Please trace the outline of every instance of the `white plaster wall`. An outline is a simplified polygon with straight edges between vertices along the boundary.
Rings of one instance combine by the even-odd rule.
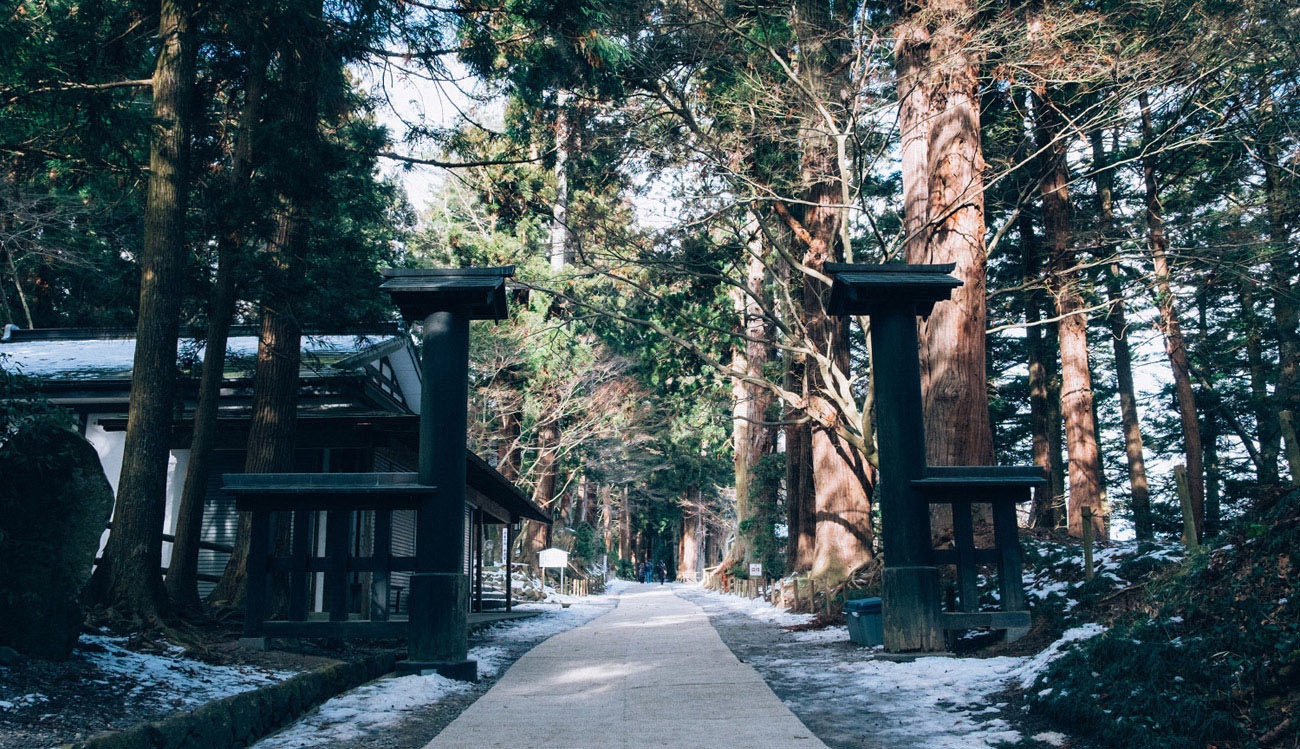
[[[93,414],[88,417],[84,436],[97,452],[103,469],[115,496],[118,490],[123,458],[125,431],[108,432],[99,424],[100,419],[122,416],[114,412],[113,414]],[[174,534],[176,519],[176,510],[182,491],[188,464],[188,450],[172,450],[169,458],[166,485],[166,500],[163,533]],[[163,543],[162,554],[164,567],[170,563],[171,543]],[[106,531],[101,535],[99,551],[103,550],[110,532]]]

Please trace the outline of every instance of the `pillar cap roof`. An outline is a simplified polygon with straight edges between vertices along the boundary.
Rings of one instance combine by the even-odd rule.
[[[904,309],[910,307],[920,316],[927,316],[935,302],[949,299],[953,289],[962,286],[962,281],[950,275],[956,264],[860,264],[824,263],[823,271],[834,280],[827,311],[833,315],[869,315],[887,309]]]
[[[464,314],[473,319],[501,320],[508,317],[506,280],[514,275],[514,266],[495,267],[421,269],[391,268],[380,270],[386,279],[379,288],[388,292],[405,320],[420,321],[435,312],[451,312]]]

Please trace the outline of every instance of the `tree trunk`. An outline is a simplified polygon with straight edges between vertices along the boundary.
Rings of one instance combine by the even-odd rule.
[[[1177,301],[1172,291],[1167,253],[1168,241],[1165,234],[1153,154],[1146,154],[1142,160],[1150,253],[1154,267],[1159,323],[1174,379],[1179,415],[1183,433],[1188,486],[1198,537],[1204,534],[1204,474],[1202,458],[1203,452],[1187,349],[1178,316]],[[1143,139],[1146,147],[1150,147],[1154,139],[1147,94],[1143,91],[1139,96]]]
[[[1237,290],[1244,331],[1244,343],[1248,366],[1252,410],[1255,417],[1259,447],[1260,460],[1257,466],[1257,481],[1268,486],[1277,486],[1280,482],[1278,463],[1281,452],[1281,427],[1269,393],[1269,374],[1263,351],[1263,326],[1255,309],[1255,280],[1242,273],[1237,280]]]
[[[282,101],[286,117],[280,136],[294,139],[296,145],[284,167],[295,179],[282,181],[275,218],[275,230],[265,252],[261,321],[253,388],[253,399],[244,473],[292,472],[299,374],[301,361],[301,325],[297,314],[303,287],[302,263],[307,251],[311,211],[318,197],[318,176],[321,165],[316,151],[319,137],[318,89],[323,79],[326,52],[320,0],[309,0],[298,12],[307,31],[285,41],[283,78],[289,93]],[[241,607],[245,595],[251,523],[248,513],[241,513],[234,552],[208,602],[220,607]],[[275,548],[277,553],[286,552],[289,531],[286,517],[277,518]],[[273,611],[283,603],[283,586],[277,582]]]
[[[766,369],[773,356],[768,323],[767,256],[763,233],[756,220],[751,223],[751,239],[744,266],[745,288],[731,291],[741,337],[733,349],[733,368],[744,376],[733,378],[733,455],[738,529],[737,540],[732,553],[738,563],[768,562],[775,546],[772,518],[776,499],[774,482],[765,478],[759,469],[762,462],[776,451],[775,428],[767,423],[774,396],[762,383],[767,375]]]
[[[1045,359],[1051,352],[1044,347],[1041,319],[1041,291],[1036,286],[1041,283],[1042,267],[1042,255],[1028,206],[1023,206],[1017,220],[1022,252],[1022,280],[1026,287],[1023,304],[1026,323],[1026,349],[1028,364],[1028,380],[1032,461],[1050,476],[1056,456],[1051,452],[1049,390],[1049,374]],[[1031,527],[1053,530],[1057,523],[1053,491],[1050,483],[1034,490],[1029,523]]]
[[[557,113],[554,127],[555,147],[555,155],[554,177],[556,185],[556,197],[552,207],[552,214],[549,249],[549,260],[552,270],[560,271],[572,261],[569,243],[568,211],[569,203],[568,168],[571,129],[568,108],[568,91],[559,91],[556,98]]]
[[[1114,172],[1104,148],[1101,130],[1090,133],[1093,156],[1094,178],[1097,188],[1097,205],[1102,237],[1102,260],[1107,261],[1106,280],[1108,307],[1107,321],[1111,330],[1122,425],[1125,442],[1130,489],[1130,501],[1133,513],[1136,535],[1139,540],[1150,540],[1152,536],[1152,522],[1148,483],[1132,371],[1132,358],[1118,256],[1104,257],[1117,251],[1112,202]]]
[[[1288,411],[1300,415],[1300,332],[1297,328],[1298,316],[1293,280],[1296,269],[1295,253],[1290,244],[1293,223],[1299,210],[1286,182],[1287,176],[1274,155],[1272,145],[1267,138],[1259,138],[1257,152],[1264,173],[1265,195],[1269,219],[1269,247],[1267,251],[1269,278],[1273,302],[1275,329],[1278,346],[1278,371],[1274,394],[1274,412]],[[1300,476],[1291,475],[1292,482],[1300,481]]]
[[[1064,119],[1049,99],[1046,88],[1042,86],[1034,98],[1040,148],[1043,153],[1043,177],[1040,187],[1043,204],[1043,216],[1051,265],[1051,283],[1056,302],[1062,381],[1061,408],[1065,423],[1069,475],[1068,528],[1071,535],[1083,536],[1084,507],[1090,508],[1095,538],[1108,538],[1107,517],[1101,489],[1101,467],[1094,413],[1092,385],[1088,358],[1087,321],[1079,286],[1079,273],[1074,245],[1072,213],[1068,193],[1069,176],[1066,158],[1069,143],[1065,136]]]
[[[801,412],[788,408],[784,416],[785,450],[786,455],[785,476],[788,528],[786,568],[789,573],[807,572],[811,569],[814,556],[816,523],[810,449],[811,431]],[[804,364],[792,360],[793,355],[786,353],[786,388],[792,391],[802,392]]]
[[[216,434],[218,408],[225,363],[227,340],[237,298],[236,255],[242,250],[247,212],[237,211],[218,239],[217,261],[193,431],[184,485],[178,508],[172,555],[166,578],[166,586],[172,605],[181,611],[193,613],[201,609],[197,586],[198,557],[207,487]],[[236,143],[228,178],[227,193],[232,201],[245,202],[251,180],[253,131],[260,119],[267,63],[264,45],[254,43],[250,52],[245,101],[237,128]]]
[[[613,515],[614,511],[612,494],[614,489],[611,484],[601,484],[599,491],[601,506],[601,527],[602,547],[607,557],[614,549],[614,520]]]
[[[621,491],[619,533],[619,559],[630,561],[632,552],[631,539],[631,502],[628,485],[624,484]]]
[[[702,561],[703,523],[703,515],[699,500],[699,491],[694,487],[688,487],[682,511],[682,515],[677,576],[678,581],[698,581]]]
[[[984,163],[981,142],[978,72],[979,59],[971,50],[965,29],[971,10],[963,0],[930,0],[926,9],[933,13],[926,78],[930,120],[927,156],[929,229],[927,242],[906,258],[912,263],[956,263],[954,275],[963,282],[949,301],[939,302],[921,326],[921,366],[928,463],[935,465],[987,465],[994,461],[988,410],[985,346],[986,314],[986,263],[983,184]]]
[[[801,135],[800,180],[806,197],[797,233],[801,247],[803,265],[820,274],[825,263],[841,259],[843,250],[837,246],[843,189],[836,145],[821,112],[840,110],[840,93],[846,83],[845,18],[832,16],[830,7],[815,0],[798,0],[795,5],[795,28],[800,40],[800,75],[810,98]],[[815,546],[812,574],[831,584],[838,583],[873,556],[868,469],[864,456],[838,433],[846,418],[835,402],[831,372],[822,370],[821,362],[808,362],[806,409],[815,422],[810,441],[815,497]],[[808,344],[825,357],[826,369],[849,372],[848,319],[827,314],[829,288],[819,277],[803,275],[803,321]]]
[[[144,224],[144,240],[140,258],[141,282],[128,420],[112,531],[92,591],[92,598],[112,608],[116,615],[157,623],[167,610],[161,574],[161,552],[176,375],[179,310],[181,302],[190,129],[189,107],[194,83],[194,48],[191,38],[190,6],[182,0],[161,0],[159,24],[159,51],[153,78],[153,124]]]
[[[253,403],[244,468],[245,473],[292,472],[299,368],[301,361],[301,329],[295,317],[285,311],[263,306],[253,387]],[[251,531],[251,519],[249,513],[240,513],[234,552],[217,585],[209,596],[208,604],[221,608],[238,608],[242,606],[246,589],[247,561]],[[276,235],[284,242],[299,241],[295,236],[304,230],[301,220],[282,218]],[[277,523],[277,536],[283,535],[281,523]]]
[[[538,457],[534,470],[537,477],[532,497],[533,503],[545,510],[550,510],[554,504],[558,473],[557,451],[559,446],[559,431],[553,419],[549,419],[538,427]],[[541,522],[524,521],[523,561],[531,565],[537,564],[537,556],[540,551],[546,548],[550,541],[550,526]]]
[[[899,104],[900,153],[904,210],[905,255],[908,259],[925,256],[929,235],[929,218],[928,203],[930,196],[928,149],[931,122],[930,91],[925,77],[930,52],[929,33],[923,24],[909,20],[900,30],[895,48],[897,97]]]

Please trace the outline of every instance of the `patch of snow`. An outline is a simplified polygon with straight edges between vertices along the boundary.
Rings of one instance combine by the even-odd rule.
[[[11,700],[0,700],[0,710],[9,710],[27,707],[48,702],[49,698],[46,695],[38,693],[30,693],[16,697]]]
[[[1066,645],[1075,642],[1095,637],[1106,630],[1102,625],[1095,623],[1089,623],[1068,630],[1057,640],[1036,655],[1024,661],[1011,675],[1023,689],[1029,689],[1049,664],[1061,656]]]
[[[165,653],[138,652],[125,647],[126,638],[82,634],[81,641],[103,649],[100,651],[79,651],[84,658],[117,683],[130,685],[129,693],[132,697],[177,707],[192,708],[207,702],[283,680],[293,676],[294,672],[242,665],[214,665],[185,657],[183,648],[169,647]]]
[[[872,660],[845,664],[865,709],[881,716],[881,737],[903,745],[966,749],[988,748],[1020,740],[1022,735],[1006,720],[991,715],[989,697],[1003,689],[1008,678],[1025,659],[1013,657],[978,658],[924,657],[911,662]]]
[[[761,598],[750,599],[743,596],[721,593],[693,583],[692,587],[708,595],[731,611],[761,621],[784,626],[807,624],[814,619],[814,615],[793,613],[773,605]]]
[[[795,631],[790,633],[793,638],[802,642],[821,643],[849,642],[849,635],[846,627],[829,627],[824,629]]]
[[[384,678],[377,680],[327,701],[302,719],[280,732],[264,739],[255,745],[261,749],[294,748],[340,744],[360,738],[375,730],[393,727],[404,721],[408,712],[428,705],[455,693],[464,693],[473,687],[467,682],[455,681],[436,674]]]
[[[1062,733],[1051,731],[1045,731],[1033,735],[1030,739],[1058,747],[1064,746],[1069,737]]]

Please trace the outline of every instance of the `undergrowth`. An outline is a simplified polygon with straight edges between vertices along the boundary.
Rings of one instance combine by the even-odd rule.
[[[1036,679],[1027,696],[1031,709],[1077,735],[1089,737],[1100,745],[1129,749],[1199,747],[1300,746],[1300,581],[1295,577],[1294,556],[1300,548],[1300,492],[1290,492],[1265,511],[1236,522],[1221,547],[1192,555],[1180,566],[1147,586],[1138,606],[1120,617],[1106,633],[1074,644]]]

